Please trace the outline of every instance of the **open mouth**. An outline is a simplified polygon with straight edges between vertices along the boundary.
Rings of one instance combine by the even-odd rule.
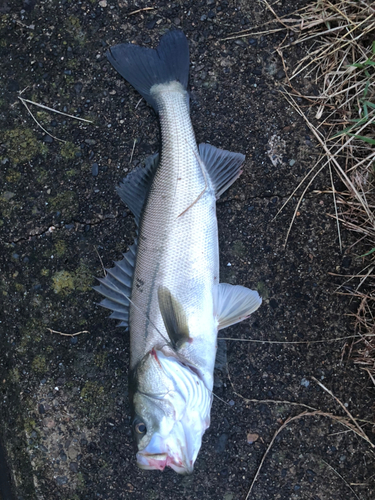
[[[183,474],[189,474],[193,472],[193,461],[189,464],[183,462],[183,460],[176,457],[170,457],[167,453],[157,454],[145,454],[138,452],[137,455],[137,464],[141,469],[148,470],[158,470],[163,471],[165,467],[169,466],[173,469],[178,473]]]

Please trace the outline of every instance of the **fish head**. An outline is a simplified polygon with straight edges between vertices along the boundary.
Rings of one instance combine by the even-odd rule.
[[[145,356],[136,372],[132,397],[133,409],[133,431],[137,448],[137,463],[140,468],[147,469],[163,470],[167,466],[182,474],[192,473],[195,461],[201,446],[202,437],[210,422],[210,410],[212,402],[212,393],[205,385],[197,372],[174,356],[167,356],[162,351],[153,350]]]

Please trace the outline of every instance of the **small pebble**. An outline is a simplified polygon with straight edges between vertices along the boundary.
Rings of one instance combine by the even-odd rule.
[[[64,485],[65,484],[69,481],[68,480],[67,476],[59,476],[57,477],[56,478],[56,483],[60,486]]]
[[[92,168],[92,174],[95,178],[98,175],[99,169],[98,163],[93,163]]]
[[[248,433],[247,436],[247,440],[248,444],[252,444],[258,440],[259,436],[259,434],[255,433]]]
[[[310,383],[307,379],[303,378],[301,381],[301,385],[307,388],[310,384]]]
[[[78,472],[78,464],[75,462],[71,462],[69,466],[70,471],[75,473]]]

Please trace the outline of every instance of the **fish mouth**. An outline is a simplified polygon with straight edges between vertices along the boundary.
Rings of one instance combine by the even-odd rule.
[[[196,428],[194,433],[190,433],[184,422],[176,422],[169,434],[164,436],[157,432],[153,434],[150,441],[146,447],[137,453],[137,465],[141,468],[147,470],[158,470],[163,471],[166,467],[170,467],[180,474],[191,474],[193,471],[194,463],[201,445],[202,435],[205,429],[201,427],[199,432]]]
[[[148,470],[158,470],[163,471],[165,467],[169,466],[176,472],[180,474],[192,474],[194,466],[192,459],[189,464],[183,461],[183,460],[176,457],[172,457],[165,453],[161,454],[157,454],[137,453],[137,464],[141,469]]]

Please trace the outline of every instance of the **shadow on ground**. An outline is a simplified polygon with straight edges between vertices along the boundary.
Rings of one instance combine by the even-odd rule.
[[[251,320],[225,331],[226,337],[299,342],[344,337],[352,333],[347,319],[348,299],[333,293],[339,281],[327,273],[352,271],[350,257],[339,252],[331,197],[313,193],[330,185],[328,173],[319,177],[306,194],[285,251],[283,245],[293,209],[293,203],[274,221],[274,216],[316,159],[319,152],[304,123],[282,96],[284,72],[273,50],[285,33],[223,41],[230,33],[272,20],[263,3],[254,1],[157,2],[159,7],[128,14],[155,5],[145,2],[129,4],[124,0],[81,1],[0,1],[1,56],[0,105],[1,299],[1,437],[7,458],[14,499],[208,499],[243,500],[272,436],[286,419],[307,409],[287,403],[293,401],[344,417],[344,411],[311,377],[321,380],[357,418],[373,421],[373,393],[359,368],[341,359],[345,341],[313,344],[269,344],[228,341],[228,373],[216,373],[215,392],[223,401],[214,399],[211,428],[207,431],[193,476],[177,476],[171,469],[161,473],[140,471],[135,465],[127,396],[128,338],[97,304],[93,276],[102,276],[101,257],[106,268],[132,244],[135,233],[134,220],[113,189],[126,173],[158,148],[159,133],[156,116],[134,90],[114,72],[103,56],[109,45],[129,40],[155,47],[162,33],[171,28],[183,29],[189,39],[191,52],[191,114],[198,141],[247,154],[243,176],[218,203],[221,258],[221,280],[258,289],[265,302]],[[374,456],[369,444],[331,418],[307,415],[291,423],[277,437],[261,471],[250,498],[329,500],[355,497],[365,500],[372,497]],[[79,122],[31,105],[30,110],[51,136],[40,130],[17,96],[94,122]],[[298,7],[295,1],[283,0],[276,5],[280,16]],[[307,94],[315,91],[310,79],[301,78],[294,85]],[[287,62],[291,67],[307,50],[297,46]],[[71,338],[49,330],[83,333]],[[345,247],[352,243],[349,235],[343,234]]]

